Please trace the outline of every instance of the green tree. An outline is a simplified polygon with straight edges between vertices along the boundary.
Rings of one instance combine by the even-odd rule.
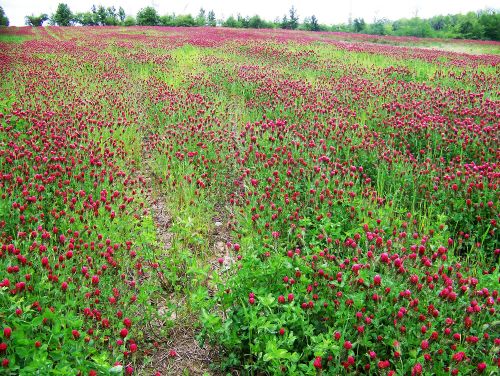
[[[105,26],[103,25],[114,26],[124,22],[125,14],[122,8],[120,8],[123,14],[118,13],[114,6],[105,8],[104,6],[100,5],[97,7],[93,4],[90,12],[77,13],[74,17],[74,21],[79,24],[87,26],[92,26],[94,25]]]
[[[249,28],[258,29],[264,28],[265,24],[264,20],[263,20],[259,17],[261,16],[255,15],[254,16],[250,18],[248,24]]]
[[[479,17],[474,12],[470,12],[465,15],[462,15],[458,24],[458,29],[461,38],[470,39],[482,39],[484,36],[484,29],[482,25],[479,21]]]
[[[118,12],[118,17],[121,23],[123,24],[124,21],[126,17],[126,14],[123,8],[120,5]]]
[[[208,26],[215,27],[217,23],[216,20],[215,12],[212,10],[210,10],[207,17],[207,22]]]
[[[223,21],[222,25],[223,27],[236,28],[242,27],[238,22],[236,18],[235,17],[231,15],[224,21]]]
[[[140,10],[137,14],[137,25],[144,26],[155,26],[160,24],[160,18],[155,8],[149,6]]]
[[[120,24],[120,21],[118,13],[115,8],[116,7],[113,6],[106,8],[106,16],[104,20],[104,25],[113,26]]]
[[[161,16],[160,17],[160,25],[165,26],[175,26],[175,23],[176,19],[175,14],[169,14]]]
[[[366,26],[366,24],[363,18],[356,18],[355,20],[354,18],[353,25],[354,31],[358,33],[364,30]]]
[[[484,32],[484,37],[491,40],[500,41],[500,14],[493,10],[487,10],[479,12],[479,22],[483,28]]]
[[[463,20],[465,21],[460,24],[459,30],[462,38],[469,39],[480,39],[484,36],[484,31],[481,25],[477,22],[476,22],[469,20]]]
[[[99,5],[95,13],[97,24],[102,26],[106,24],[106,19],[108,15],[105,7],[101,5]]]
[[[46,14],[41,14],[37,16],[33,15],[27,16],[25,16],[25,24],[28,26],[38,27],[43,25],[43,23],[49,19],[48,15]]]
[[[118,14],[116,8],[113,6],[106,8],[106,13],[108,17],[116,18],[116,19],[118,18]]]
[[[95,18],[92,12],[79,12],[74,15],[74,22],[83,26],[93,26],[98,24],[95,22]]]
[[[318,22],[318,20],[315,15],[312,15],[310,19],[310,30],[313,31],[318,31],[320,30],[320,26]]]
[[[294,30],[298,28],[299,24],[299,18],[296,9],[292,6],[289,11],[289,20],[288,24],[289,28],[290,29]]]
[[[52,20],[55,25],[62,26],[71,26],[73,22],[73,14],[70,9],[68,5],[64,3],[59,3],[55,13],[52,17]]]
[[[206,15],[206,13],[204,9],[202,8],[200,8],[199,13],[196,19],[196,25],[199,26],[205,26],[207,22]]]
[[[126,26],[132,26],[136,25],[136,18],[130,15],[128,17],[127,15],[123,22],[123,25]]]
[[[429,22],[431,26],[435,31],[439,31],[444,29],[445,25],[445,17],[441,15],[440,16],[436,16],[430,19]]]
[[[237,16],[237,21],[241,26],[239,27],[245,28],[249,28],[249,17],[244,17],[239,14]]]
[[[7,16],[6,16],[4,11],[2,7],[0,5],[0,26],[9,26],[9,20]]]
[[[196,26],[198,25],[196,21],[191,14],[186,14],[188,15],[180,15],[175,18],[175,26],[185,27],[189,27]]]
[[[280,23],[280,27],[283,29],[288,29],[290,28],[289,21],[287,15],[284,15]]]
[[[386,25],[390,22],[386,19],[382,18],[383,19],[375,19],[373,24],[370,25],[368,29],[368,33],[370,34],[381,35],[386,35],[387,33]]]

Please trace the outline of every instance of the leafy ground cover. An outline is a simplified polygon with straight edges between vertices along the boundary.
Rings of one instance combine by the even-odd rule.
[[[379,41],[340,38],[338,34],[205,28],[46,28],[3,29],[0,38],[0,262],[1,374],[140,374],[181,372],[190,350],[177,348],[172,338],[180,327],[193,329],[201,346],[215,348],[219,356],[211,358],[213,372],[302,375],[331,374],[495,374],[500,368],[500,321],[498,317],[499,253],[499,68],[498,43],[480,44],[480,50],[491,48],[492,54],[477,55],[415,47],[409,37]]]

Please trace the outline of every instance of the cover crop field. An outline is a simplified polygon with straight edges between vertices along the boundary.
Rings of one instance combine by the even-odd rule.
[[[500,42],[442,41],[270,30],[260,31],[215,28],[28,27],[0,29],[0,375],[194,374],[315,375],[361,374],[384,375],[493,375],[500,370],[499,266]]]

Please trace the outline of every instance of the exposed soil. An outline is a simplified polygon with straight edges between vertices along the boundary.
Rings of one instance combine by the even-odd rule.
[[[146,330],[150,328],[150,333],[145,334],[153,341],[157,342],[156,352],[151,355],[151,361],[144,365],[138,372],[143,375],[154,375],[157,371],[162,375],[218,375],[218,373],[210,369],[210,365],[214,363],[220,356],[217,349],[211,349],[207,344],[201,348],[196,338],[197,334],[196,323],[198,317],[189,317],[188,313],[178,317],[176,313],[170,313],[166,305],[175,302],[179,312],[183,311],[185,301],[174,295],[169,281],[160,277],[160,283],[164,291],[163,301],[156,302],[161,319],[156,322],[148,323]],[[156,178],[150,166],[152,156],[149,149],[148,120],[145,115],[146,111],[141,107],[145,102],[143,83],[137,82],[131,89],[136,94],[137,111],[140,120],[143,124],[144,137],[142,141],[142,165],[141,172],[144,176],[147,188],[146,196],[156,228],[158,247],[163,250],[163,257],[168,259],[174,235],[171,230],[173,219],[168,210],[168,198],[156,184]],[[208,241],[211,251],[208,261],[211,266],[211,271],[217,270],[222,271],[228,269],[234,261],[226,244],[230,239],[230,232],[224,208],[217,205],[212,222],[212,229]],[[210,295],[214,292],[214,287],[210,283],[210,276],[206,277]],[[161,335],[162,328],[170,328],[165,335]]]
[[[157,351],[153,354],[151,363],[142,369],[141,374],[152,375],[159,371],[161,375],[217,375],[209,366],[217,359],[217,354],[209,346],[200,347],[196,338],[197,332],[194,325],[196,321],[196,317],[186,317],[178,318],[176,314],[172,312],[163,322],[151,323],[158,329],[164,326],[172,327],[165,338],[154,338],[158,343]],[[148,152],[143,152],[143,172],[146,176],[146,182],[149,189],[146,195],[151,208],[151,212],[156,228],[158,245],[164,252],[164,257],[168,258],[172,243],[173,235],[170,229],[172,225],[172,218],[168,211],[167,204],[168,198],[158,189],[154,188],[154,178],[148,164],[149,157]],[[208,240],[213,251],[210,263],[212,271],[219,267],[218,260],[221,257],[227,258],[227,253],[224,239],[227,239],[227,233],[224,229],[225,227],[219,219],[215,218],[214,231]],[[181,311],[185,302],[168,293],[171,287],[167,280],[160,280],[161,284],[165,291],[166,298],[170,304],[174,301]],[[160,316],[167,315],[166,301],[157,305]]]

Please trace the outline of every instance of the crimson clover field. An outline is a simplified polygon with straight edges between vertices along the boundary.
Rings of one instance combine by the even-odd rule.
[[[500,105],[500,43],[422,39],[270,30],[266,31],[213,28],[70,27],[10,28],[0,30],[0,375],[216,374],[283,375],[371,374],[376,375],[493,375],[500,371],[499,261]]]

